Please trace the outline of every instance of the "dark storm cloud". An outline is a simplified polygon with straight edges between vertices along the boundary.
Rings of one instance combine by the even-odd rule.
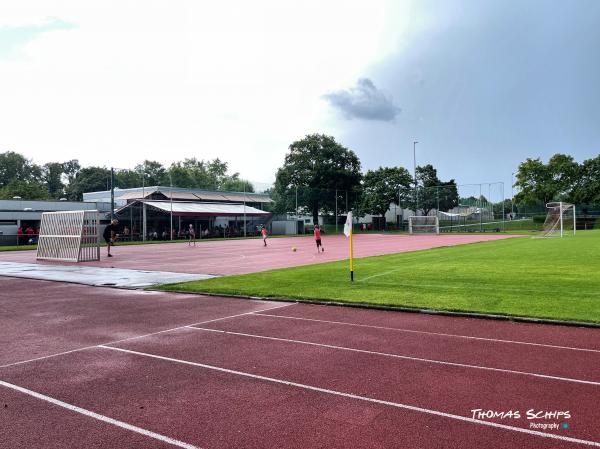
[[[431,163],[437,168],[442,179],[454,178],[460,183],[477,183],[501,180],[505,182],[506,194],[511,195],[511,175],[527,157],[540,157],[546,162],[556,151],[571,154],[579,161],[596,156],[600,151],[600,39],[600,2],[596,0],[580,0],[569,2],[549,2],[545,0],[496,0],[482,1],[460,0],[420,0],[411,12],[411,27],[403,33],[397,50],[369,68],[369,75],[402,102],[402,120],[393,126],[381,126],[382,122],[365,121],[341,124],[340,140],[357,152],[365,169],[393,163],[413,167],[413,141],[420,141],[416,146],[416,165]]]
[[[357,85],[348,89],[342,90],[324,95],[323,98],[327,100],[331,106],[341,111],[347,119],[352,119],[354,118],[378,121],[393,121],[400,111],[400,109],[394,105],[392,98],[388,96],[378,89],[370,79],[366,78],[358,79]]]

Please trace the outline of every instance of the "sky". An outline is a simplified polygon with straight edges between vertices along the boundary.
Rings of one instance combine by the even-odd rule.
[[[39,0],[16,2],[0,0],[0,152],[15,150],[38,163],[77,159],[84,165],[130,168],[147,158],[167,165],[183,158],[220,159],[228,162],[230,170],[253,182],[272,183],[291,142],[313,133],[326,133],[358,154],[364,170],[399,165],[412,169],[414,140],[417,165],[432,163],[443,181],[454,178],[459,184],[503,182],[508,197],[512,174],[527,157],[547,159],[556,152],[568,153],[580,161],[600,154],[600,2],[593,0],[552,1],[526,0],[404,0],[302,0],[213,1]]]

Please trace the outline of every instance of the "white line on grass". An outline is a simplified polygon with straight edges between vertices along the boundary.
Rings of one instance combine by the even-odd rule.
[[[258,312],[254,315],[286,319],[300,320],[325,323],[376,329],[387,330],[401,332],[421,334],[468,339],[502,343],[528,345],[540,347],[578,351],[597,353],[600,353],[600,350],[595,349],[572,347],[520,341],[489,338],[454,334],[442,333],[390,327],[371,325],[353,323],[336,321],[315,319],[309,318],[280,315],[274,315]]]
[[[160,434],[108,417],[91,411],[59,400],[25,388],[6,382],[0,380],[0,386],[8,388],[33,397],[50,403],[66,409],[83,415],[145,436],[157,440],[179,447],[186,449],[202,449],[197,446]]]
[[[600,447],[600,442],[580,439],[553,434],[492,422],[479,420],[463,416],[396,402],[382,400],[328,389],[275,378],[258,375],[235,370],[189,361],[108,346],[101,345],[98,347],[102,348],[150,358],[202,368],[283,385],[331,395],[353,399],[412,411],[470,423],[485,426],[552,439],[591,446]]]
[[[228,319],[235,318],[260,312],[273,310],[290,306],[298,303],[286,303],[288,304],[281,305],[257,311],[253,311],[229,316],[214,319],[180,326],[155,332],[108,342],[102,343],[108,345],[147,337],[179,330],[183,329],[189,326],[200,325]],[[101,345],[93,345],[89,346],[38,357],[2,365],[0,365],[0,369],[23,364],[56,357],[82,351],[96,348]]]
[[[546,379],[600,386],[600,382],[563,377],[506,369],[467,364],[407,356],[397,354],[380,352],[348,347],[297,340],[235,332],[206,328],[192,326],[188,326],[189,329],[242,336],[246,337],[293,343],[333,349],[367,354],[414,361],[428,363],[491,371],[512,374],[522,375],[536,377]]]

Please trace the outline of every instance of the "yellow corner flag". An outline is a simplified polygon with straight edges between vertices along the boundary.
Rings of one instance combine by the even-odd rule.
[[[352,228],[352,213],[353,212],[349,211],[347,217],[344,227],[344,234],[349,238],[350,250],[350,276],[352,282],[353,280],[353,246],[352,233],[353,235]]]

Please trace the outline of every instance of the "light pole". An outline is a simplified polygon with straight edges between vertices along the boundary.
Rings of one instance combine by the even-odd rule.
[[[173,187],[172,176],[171,172],[169,172],[170,184],[171,191],[170,192],[170,240],[173,240],[174,237],[173,232]]]
[[[513,181],[514,173],[515,172],[511,173],[511,220],[514,219],[514,200],[513,185]]]
[[[414,210],[415,215],[417,214],[418,206],[418,198],[417,187],[416,166],[416,145],[419,141],[413,141],[413,160],[414,180],[414,184],[415,190],[414,194],[415,198],[415,212]]]

